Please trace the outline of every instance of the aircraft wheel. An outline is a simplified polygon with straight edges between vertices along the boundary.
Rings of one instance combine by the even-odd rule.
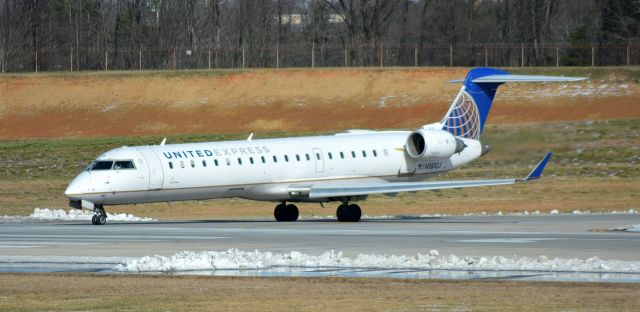
[[[361,210],[359,206],[355,204],[348,205],[346,204],[342,204],[337,208],[336,215],[338,221],[343,222],[358,222],[361,217]]]
[[[97,215],[94,214],[92,217],[91,221],[93,225],[98,225]]]
[[[97,225],[102,225],[106,224],[106,217],[103,215],[98,215],[97,218]]]
[[[276,220],[276,221],[280,222],[282,221],[286,221],[286,215],[287,217],[286,210],[286,204],[282,203],[276,206],[274,210],[274,216]]]
[[[290,205],[286,205],[286,211],[287,219],[284,221],[297,221],[297,220],[299,216],[299,212],[298,207],[292,204],[288,204]]]

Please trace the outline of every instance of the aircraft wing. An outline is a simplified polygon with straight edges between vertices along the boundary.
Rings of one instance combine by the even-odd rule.
[[[350,196],[377,194],[390,194],[402,192],[409,192],[427,190],[433,190],[459,188],[501,185],[506,185],[534,180],[540,177],[552,154],[549,151],[544,157],[533,169],[525,179],[502,179],[480,180],[437,181],[425,182],[387,182],[356,184],[345,184],[343,185],[335,184],[323,186],[316,186],[310,188],[309,195],[310,198],[324,198]]]

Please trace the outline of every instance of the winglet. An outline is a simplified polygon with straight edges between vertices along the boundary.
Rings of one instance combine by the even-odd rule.
[[[540,178],[544,169],[552,155],[551,151],[547,153],[544,157],[533,169],[525,179],[520,180],[521,182],[525,182],[533,180]]]

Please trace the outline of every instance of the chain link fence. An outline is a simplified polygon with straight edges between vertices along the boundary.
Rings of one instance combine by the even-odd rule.
[[[609,44],[570,46],[563,44],[534,45],[530,44],[448,44],[398,47],[381,45],[377,46],[343,47],[317,45],[289,45],[277,47],[249,48],[207,48],[192,50],[182,48],[152,49],[73,49],[46,49],[25,53],[0,49],[0,68],[2,73],[17,72],[67,71],[100,70],[169,70],[231,68],[277,68],[296,67],[300,68],[329,67],[376,67],[481,66],[507,67],[570,66],[625,66],[638,65],[640,61],[639,44]]]

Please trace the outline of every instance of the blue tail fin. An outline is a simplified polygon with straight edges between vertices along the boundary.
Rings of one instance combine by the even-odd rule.
[[[502,84],[508,82],[546,82],[577,81],[585,79],[580,77],[541,76],[521,75],[512,75],[505,71],[499,69],[489,68],[475,68],[470,70],[463,82],[463,86],[453,102],[441,123],[443,128],[442,129],[451,133],[458,137],[474,139],[478,140],[483,131],[485,123],[489,114],[497,88]]]

